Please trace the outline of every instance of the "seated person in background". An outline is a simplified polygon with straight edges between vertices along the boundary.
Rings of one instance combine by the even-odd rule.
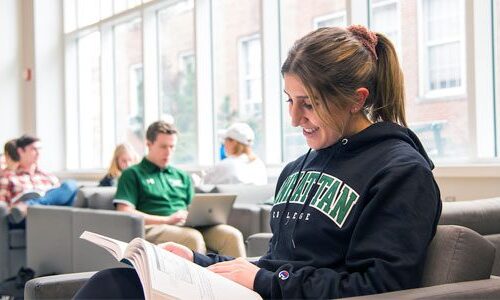
[[[108,169],[106,176],[99,181],[99,186],[116,186],[117,180],[121,175],[122,171],[132,165],[137,163],[137,155],[133,149],[129,144],[123,143],[116,146],[111,163]]]
[[[227,158],[219,162],[212,168],[208,170],[202,179],[202,184],[232,184],[237,183],[262,185],[267,183],[267,174],[265,165],[262,160],[257,157],[251,148],[255,138],[254,132],[248,124],[244,123],[233,123],[230,127],[223,131],[222,136],[224,139],[224,147]]]
[[[18,168],[19,164],[19,155],[17,152],[16,141],[17,140],[13,139],[9,141],[4,145],[4,151],[5,167],[1,170],[4,171],[14,171]]]
[[[156,244],[170,241],[174,241],[202,253],[206,253],[207,247],[218,252],[235,257],[246,256],[243,237],[240,231],[231,226],[223,224],[200,228],[181,227],[187,216],[187,208],[193,197],[193,186],[188,174],[170,165],[177,141],[177,130],[171,125],[162,121],[157,121],[149,126],[146,134],[148,153],[139,164],[130,167],[124,170],[118,181],[117,191],[114,201],[117,210],[143,215],[145,224],[146,240]]]
[[[71,205],[76,193],[77,187],[75,181],[66,181],[60,184],[58,179],[54,175],[44,172],[38,168],[38,163],[41,146],[40,139],[28,135],[24,135],[16,140],[16,147],[19,158],[19,165],[17,169],[13,171],[6,171],[0,180],[0,201],[4,202],[11,208],[10,221],[16,223],[23,221],[27,211],[27,206],[32,205]]]

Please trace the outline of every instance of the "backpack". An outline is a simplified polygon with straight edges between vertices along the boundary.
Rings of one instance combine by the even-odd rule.
[[[26,282],[34,278],[35,273],[32,269],[28,268],[21,267],[16,275],[12,277],[6,279],[0,283],[0,300],[5,300],[24,299],[24,287]]]

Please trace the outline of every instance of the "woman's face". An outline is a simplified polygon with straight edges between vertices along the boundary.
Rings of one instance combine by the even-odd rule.
[[[291,118],[291,124],[295,127],[302,127],[302,132],[309,147],[315,150],[322,149],[332,145],[342,137],[341,130],[331,125],[324,124],[324,123],[313,108],[311,101],[308,96],[305,88],[300,79],[296,76],[292,74],[284,74],[285,92],[289,98],[288,102],[289,114]],[[349,110],[343,111],[334,109],[333,111],[335,119],[339,120],[338,124],[345,124],[349,118]]]
[[[122,171],[127,168],[133,164],[133,159],[129,153],[128,152],[124,152],[118,157],[117,161],[119,169]]]
[[[224,144],[225,152],[227,156],[234,155],[235,151],[236,143],[238,143],[234,140],[230,138],[225,138],[224,140]]]

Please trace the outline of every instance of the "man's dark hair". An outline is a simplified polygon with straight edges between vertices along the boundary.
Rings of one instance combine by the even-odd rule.
[[[16,162],[18,162],[20,159],[19,155],[17,151],[17,144],[16,139],[12,139],[5,143],[4,148],[4,153],[10,157],[10,159]]]
[[[16,144],[17,148],[21,148],[23,149],[27,146],[39,141],[40,139],[36,137],[28,135],[22,135],[21,137],[16,140]]]
[[[164,121],[156,121],[149,126],[146,133],[146,138],[149,142],[154,143],[158,135],[158,134],[162,134],[173,135],[178,133],[178,132],[174,126]]]

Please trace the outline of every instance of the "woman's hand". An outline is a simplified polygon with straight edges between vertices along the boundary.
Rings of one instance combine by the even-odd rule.
[[[260,268],[243,258],[239,258],[229,261],[222,262],[214,264],[208,267],[208,269],[222,276],[227,278],[248,288],[253,290],[254,283],[256,275]]]
[[[157,245],[162,248],[164,248],[163,249],[192,262],[193,262],[194,258],[193,252],[187,247],[183,245],[175,243],[176,242],[168,242]]]

